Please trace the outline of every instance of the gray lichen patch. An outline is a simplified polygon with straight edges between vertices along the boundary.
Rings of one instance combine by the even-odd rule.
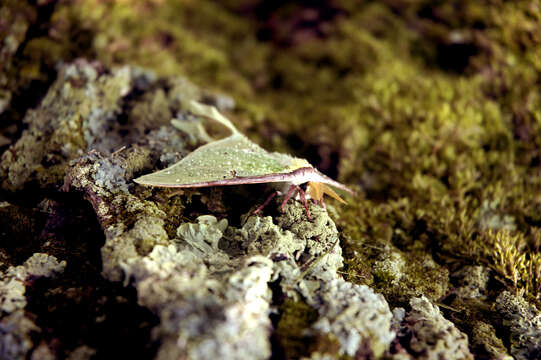
[[[235,272],[229,272],[224,275],[214,273],[203,263],[198,247],[186,247],[180,251],[174,244],[167,247],[157,246],[146,258],[129,260],[123,268],[138,290],[139,302],[156,312],[161,317],[161,322],[155,333],[162,343],[157,356],[160,360],[185,355],[191,359],[208,359],[220,357],[264,359],[270,357],[270,344],[268,340],[270,325],[268,314],[271,293],[267,285],[272,273],[272,263],[269,259],[259,256],[247,258]]]
[[[459,298],[468,299],[485,299],[486,297],[487,288],[490,277],[490,271],[488,268],[481,266],[467,266],[454,273],[453,277],[457,279],[457,286],[453,291]]]
[[[312,331],[333,335],[340,343],[339,354],[362,358],[379,357],[387,350],[390,344],[395,337],[395,333],[391,329],[392,314],[386,301],[381,294],[377,294],[371,289],[364,285],[357,285],[338,279],[324,283],[313,304],[318,309],[320,317],[312,326]]]
[[[530,304],[521,296],[515,295],[508,291],[503,291],[496,300],[495,308],[498,313],[503,319],[503,324],[509,331],[511,344],[510,353],[516,359],[522,360],[541,358],[541,313],[534,305]]]
[[[33,347],[33,343],[31,338],[31,334],[40,330],[33,321],[33,320],[25,316],[23,311],[16,311],[0,318],[0,357],[7,359],[23,359],[26,355]]]
[[[15,277],[11,276],[12,277],[4,277],[0,282],[0,309],[4,312],[10,313],[18,309],[22,309],[26,306],[25,289],[24,283],[19,279]]]
[[[148,161],[148,153],[136,147],[108,157],[95,152],[82,157],[69,168],[66,178],[65,189],[84,191],[84,195],[92,205],[100,223],[105,232],[106,244],[101,248],[103,263],[103,274],[109,279],[118,281],[122,279],[122,273],[119,267],[120,262],[138,256],[138,253],[148,253],[157,244],[167,244],[168,237],[164,227],[166,214],[153,203],[141,200],[127,191],[130,174],[139,169]],[[109,176],[99,170],[104,163],[112,164],[119,170],[109,174]],[[114,188],[111,184],[118,184]]]
[[[66,266],[66,261],[59,261],[53,256],[41,253],[35,253],[22,265],[9,267],[4,273],[0,273],[0,358],[5,359],[15,359],[24,358],[27,353],[33,346],[32,333],[41,330],[34,324],[34,319],[26,315],[24,310],[27,304],[25,293],[28,281],[41,277],[54,277],[62,273]]]
[[[466,335],[456,328],[454,324],[443,317],[438,307],[432,304],[425,296],[416,298],[412,298],[410,302],[411,309],[404,320],[403,324],[404,328],[401,332],[402,339],[404,339],[407,350],[417,359],[438,359],[440,360],[463,359],[473,360],[473,356],[470,352],[468,339]]]
[[[377,256],[375,261],[373,261],[372,270],[376,287],[380,291],[393,302],[404,304],[412,297],[421,293],[430,299],[434,301],[444,296],[448,290],[449,286],[449,270],[445,267],[437,263],[430,254],[417,251],[404,252],[391,245],[385,245],[377,250]]]
[[[126,69],[107,75],[100,76],[98,66],[83,62],[66,65],[60,71],[58,77],[37,109],[29,110],[23,121],[28,127],[16,144],[3,154],[0,165],[2,188],[10,190],[20,190],[27,181],[36,180],[43,186],[59,183],[63,179],[66,162],[79,156],[86,150],[90,140],[84,133],[88,122],[109,121],[120,111],[120,100],[129,90],[130,77],[126,73]],[[100,80],[105,83],[114,82],[116,86],[98,87]]]
[[[374,262],[373,269],[373,273],[377,282],[384,282],[393,285],[397,285],[404,275],[404,269],[406,265],[405,259],[399,252],[395,251],[396,252],[384,252],[381,254],[379,259]]]
[[[5,313],[11,313],[17,310],[21,310],[26,306],[25,289],[25,282],[29,279],[43,277],[53,277],[63,272],[66,266],[66,261],[59,261],[53,256],[41,253],[35,253],[22,265],[9,267],[2,275],[0,279],[0,310]]]
[[[12,267],[6,272],[8,276],[12,275],[20,279],[31,277],[35,278],[40,277],[52,277],[62,273],[67,265],[65,260],[59,261],[53,256],[42,253],[36,253],[30,257],[22,266]]]
[[[154,130],[164,126],[169,126],[169,121],[181,108],[183,103],[198,95],[197,88],[181,78],[160,82],[153,73],[128,66],[115,68],[105,71],[101,64],[80,60],[61,66],[57,78],[38,107],[27,112],[24,122],[28,128],[24,130],[20,139],[3,154],[0,164],[0,178],[3,188],[12,191],[21,190],[26,183],[36,181],[40,187],[60,186],[69,161],[80,157],[83,153],[93,150],[109,154],[124,146],[137,142],[146,130]],[[100,170],[106,177],[120,171],[116,166],[105,161]],[[171,91],[165,93],[165,86]],[[150,148],[157,150],[157,145]],[[110,186],[118,186],[112,182]],[[138,96],[132,94],[143,94]]]
[[[229,228],[226,239],[222,242],[225,251],[243,254],[259,254],[273,258],[290,259],[297,257],[299,251],[302,252],[306,246],[305,242],[298,238],[290,231],[285,231],[274,223],[272,217],[268,216],[264,217],[250,216],[244,225],[239,229]]]
[[[278,293],[292,301],[303,301],[318,314],[314,324],[321,324],[300,331],[308,331],[317,339],[335,339],[337,346],[332,356],[366,353],[380,356],[395,335],[390,329],[390,312],[385,300],[368,288],[360,287],[341,280],[337,270],[344,265],[338,230],[326,210],[316,205],[310,205],[311,221],[307,220],[304,207],[297,201],[289,201],[284,212],[275,218],[245,215],[243,225],[238,228],[229,226],[229,218],[218,220],[214,216],[200,214],[194,222],[185,222],[181,216],[190,200],[170,201],[163,192],[145,189],[132,183],[135,174],[166,164],[171,159],[186,154],[191,141],[168,125],[151,130],[147,137],[117,152],[91,151],[68,163],[63,190],[82,193],[92,205],[105,235],[105,243],[101,249],[103,276],[112,281],[121,281],[136,289],[139,304],[151,310],[161,321],[153,330],[153,339],[159,344],[157,359],[177,358],[182,355],[195,359],[207,359],[219,357],[265,359],[271,356],[271,328],[270,312],[274,305],[270,283]],[[155,88],[140,99],[147,104],[139,108],[143,117],[152,112],[144,110],[173,100]],[[95,124],[110,124],[114,117],[103,117],[104,122],[99,122],[99,113],[93,113],[94,125],[84,125],[86,141],[105,146],[95,135],[106,130]],[[138,76],[143,84],[133,85],[145,88],[154,79]],[[123,71],[124,76],[138,72],[132,69]],[[176,118],[182,120],[185,114],[181,109]],[[170,154],[165,157],[152,154]],[[194,139],[202,138],[199,132]]]

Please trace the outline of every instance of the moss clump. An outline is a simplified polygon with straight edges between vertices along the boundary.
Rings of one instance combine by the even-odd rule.
[[[486,247],[485,250],[490,266],[496,271],[499,276],[513,284],[516,289],[522,289],[529,296],[538,299],[541,294],[541,252],[529,249],[527,241],[522,233],[518,233],[514,234],[506,230],[501,230],[497,232],[489,232],[484,234],[483,239]]]
[[[239,129],[266,148],[290,152],[306,158],[325,172],[357,187],[364,196],[338,211],[346,264],[345,277],[358,283],[374,285],[395,302],[401,302],[417,290],[435,300],[449,288],[448,269],[479,264],[489,265],[508,287],[523,293],[534,302],[539,300],[539,268],[541,207],[539,167],[541,163],[541,55],[541,12],[530,0],[477,2],[467,1],[392,1],[370,2],[332,1],[332,18],[303,21],[305,14],[313,14],[313,6],[298,3],[264,8],[259,1],[211,1],[130,1],[106,2],[93,0],[74,2],[50,2],[51,21],[39,35],[24,28],[43,23],[32,8],[23,19],[15,40],[17,48],[8,73],[9,86],[20,83],[23,88],[33,81],[50,81],[53,62],[88,54],[108,65],[127,61],[155,69],[161,74],[187,74],[202,86],[236,96]],[[144,128],[153,120],[173,115],[179,107],[163,108],[173,86],[152,89],[127,111]],[[186,207],[197,213],[194,205],[173,200],[163,207],[167,218]],[[48,184],[60,179],[61,167],[50,166],[50,170],[35,176]],[[136,208],[121,215],[131,227]],[[169,162],[177,155],[168,148],[160,161]],[[262,28],[278,35],[265,38],[256,32]],[[59,138],[81,148],[84,144],[72,138]],[[168,234],[179,224],[165,219]],[[397,266],[396,253],[405,261],[405,267]],[[495,289],[487,289],[487,299],[493,298]],[[209,197],[207,204],[221,203]],[[129,206],[128,199],[118,207]]]
[[[280,318],[276,326],[276,335],[278,343],[284,353],[285,358],[292,359],[299,358],[310,355],[310,336],[306,335],[306,332],[310,327],[318,318],[318,312],[307,304],[301,301],[296,301],[287,299],[280,307]]]

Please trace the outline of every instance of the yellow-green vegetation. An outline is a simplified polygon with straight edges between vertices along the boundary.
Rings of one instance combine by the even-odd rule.
[[[318,318],[317,311],[304,302],[291,300],[286,300],[280,308],[281,317],[276,326],[276,332],[277,340],[284,352],[285,357],[291,359],[303,357],[309,354],[309,336],[305,333],[309,328]]]
[[[527,241],[522,233],[513,234],[506,230],[501,230],[495,233],[491,232],[486,233],[484,237],[485,252],[490,261],[492,268],[501,276],[512,283],[517,289],[521,289],[531,296],[538,297],[541,293],[541,254],[537,251],[529,251]],[[540,239],[537,231],[534,236],[537,241]]]
[[[308,8],[295,3],[268,9],[257,19],[244,1],[115,1],[81,0],[58,4],[51,19],[54,32],[63,39],[66,48],[78,48],[69,42],[87,40],[92,54],[107,65],[129,62],[151,68],[163,75],[184,74],[203,87],[234,96],[238,106],[237,123],[240,129],[259,139],[264,147],[294,152],[319,166],[323,171],[338,172],[341,180],[358,188],[366,199],[354,199],[349,207],[342,208],[339,222],[345,234],[346,275],[351,281],[373,284],[402,302],[408,293],[396,289],[416,288],[436,300],[448,287],[447,264],[483,263],[488,264],[512,285],[535,297],[540,293],[532,276],[538,269],[538,249],[531,244],[521,249],[505,235],[509,231],[521,238],[534,234],[541,223],[541,175],[541,118],[539,74],[541,70],[541,11],[534,1],[442,1],[435,5],[429,1],[332,2],[333,17],[327,19],[319,12],[318,26],[295,27],[296,17]],[[404,261],[404,280],[387,282],[384,261],[388,261],[399,254]],[[267,41],[259,41],[256,35],[262,23],[269,34]],[[77,40],[64,37],[76,28]],[[379,265],[375,279],[373,272],[377,260]]]
[[[125,1],[73,0],[56,4],[47,36],[30,39],[21,53],[50,65],[50,59],[92,56],[107,65],[133,63],[155,70],[161,75],[185,75],[203,88],[232,95],[237,103],[236,125],[266,148],[294,153],[356,188],[363,195],[338,210],[346,265],[344,275],[353,282],[375,285],[392,300],[401,304],[416,291],[436,301],[449,289],[448,269],[467,264],[487,264],[510,286],[536,300],[540,298],[541,156],[541,7],[533,0],[440,1],[436,4],[427,0],[362,2],[338,0],[332,2],[333,17],[311,12],[312,25],[296,26],[309,8],[294,2],[268,9],[258,8],[259,1],[163,0]],[[256,36],[262,25],[269,34],[264,42]],[[399,258],[403,265],[392,263]]]

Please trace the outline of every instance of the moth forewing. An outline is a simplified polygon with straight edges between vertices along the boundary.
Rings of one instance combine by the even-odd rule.
[[[309,164],[307,160],[276,152],[270,153],[251,141],[238,131],[231,122],[217,111],[214,107],[193,102],[190,107],[194,113],[214,120],[230,129],[232,133],[229,137],[208,143],[200,147],[175,164],[163,170],[142,176],[134,180],[138,184],[161,187],[186,188],[265,183],[290,183],[297,186],[308,182],[326,184],[353,194],[351,189],[319,172]],[[315,195],[319,201],[326,194],[343,201],[336,193],[326,186],[317,188]]]

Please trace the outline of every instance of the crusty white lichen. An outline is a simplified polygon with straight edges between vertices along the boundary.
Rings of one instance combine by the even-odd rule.
[[[425,296],[410,299],[411,309],[404,320],[405,332],[403,335],[409,352],[413,354],[417,359],[441,360],[460,359],[473,359],[473,355],[469,351],[467,336],[455,327],[453,323],[443,317],[438,307],[433,305]]]
[[[34,277],[52,277],[62,273],[67,265],[66,260],[58,261],[56,257],[47,254],[41,253],[35,253],[22,265],[22,269],[18,270],[18,266],[14,272],[18,273],[21,272],[25,272],[27,277],[31,276]],[[8,276],[10,272],[8,269]]]
[[[459,298],[466,299],[486,299],[486,293],[488,284],[490,277],[490,269],[483,266],[466,266],[455,272],[453,275],[457,282],[457,286],[453,291]]]
[[[397,251],[393,251],[389,249],[388,251],[384,251],[374,263],[373,268],[373,273],[377,280],[385,282],[392,285],[397,285],[398,283],[404,275],[404,271],[406,264],[405,260],[401,253]]]
[[[0,308],[3,312],[10,313],[18,309],[22,309],[26,306],[25,287],[22,281],[14,277],[4,277],[0,281]]]
[[[138,291],[139,302],[155,311],[161,317],[161,323],[155,332],[163,344],[160,348],[158,355],[159,359],[175,358],[184,354],[191,359],[207,359],[224,357],[234,359],[264,359],[270,357],[270,344],[269,340],[270,320],[268,316],[271,294],[267,284],[272,274],[272,262],[265,257],[257,256],[244,259],[235,271],[224,273],[221,268],[214,272],[205,265],[198,247],[185,247],[181,249],[177,246],[171,245],[167,247],[158,246],[145,258],[130,261],[122,266]],[[220,249],[213,249],[219,253]]]
[[[31,338],[31,333],[40,330],[30,318],[26,317],[23,310],[18,310],[0,318],[0,359],[24,359],[29,350],[33,347],[33,342]]]
[[[321,317],[313,324],[312,329],[326,334],[331,333],[340,341],[340,354],[345,354],[349,356],[380,357],[395,337],[395,333],[391,329],[392,314],[387,303],[381,294],[377,294],[371,289],[364,285],[356,285],[339,279],[324,283],[318,294],[315,305]]]
[[[25,289],[25,281],[30,278],[47,277],[53,277],[63,272],[66,266],[66,261],[59,261],[53,256],[42,253],[35,253],[22,265],[9,267],[0,277],[0,311],[7,313],[11,313],[17,310],[21,310],[26,306]]]
[[[204,254],[208,254],[218,250],[218,243],[222,237],[224,232],[228,225],[227,219],[223,219],[219,221],[213,216],[209,215],[204,215],[197,218],[198,224],[188,223],[181,224],[177,230],[177,236],[182,240],[186,242],[194,248],[200,251]]]
[[[53,256],[41,253],[34,253],[23,265],[10,267],[2,274],[0,274],[0,359],[15,359],[24,358],[28,351],[32,348],[33,344],[31,337],[31,333],[39,330],[31,318],[26,316],[24,309],[27,304],[25,294],[27,281],[33,279],[41,277],[53,277],[58,275],[63,272],[66,266],[66,261],[59,261]]]
[[[138,301],[159,317],[161,323],[153,329],[153,337],[159,345],[157,359],[186,359],[235,358],[265,359],[271,356],[271,322],[269,316],[273,305],[270,282],[276,287],[283,296],[304,301],[319,312],[318,326],[310,327],[311,333],[331,336],[339,340],[342,354],[381,354],[394,336],[390,329],[390,312],[385,301],[366,287],[359,287],[343,281],[337,271],[344,265],[338,230],[326,210],[319,206],[310,205],[311,221],[307,219],[303,205],[291,200],[285,207],[284,213],[276,217],[242,216],[243,225],[238,228],[227,225],[232,222],[207,215],[200,216],[193,222],[182,222],[174,233],[170,227],[173,211],[183,210],[173,204],[173,210],[163,203],[159,196],[150,199],[150,192],[132,184],[134,174],[164,166],[172,159],[186,154],[190,145],[189,136],[165,126],[151,131],[140,143],[110,154],[92,151],[71,162],[65,180],[64,190],[81,191],[91,203],[107,239],[101,250],[104,276],[111,281],[121,281],[137,290]],[[120,70],[131,85],[149,91],[147,105],[137,107],[139,114],[132,113],[130,119],[144,122],[144,113],[158,104],[170,102],[170,108],[182,109],[183,100],[196,96],[190,87],[186,87],[187,94],[182,95],[182,86],[174,87],[167,93],[158,89],[151,90],[155,80],[141,76],[132,70]],[[84,124],[86,142],[91,142],[104,128],[94,124]],[[110,116],[93,111],[93,119],[103,125],[109,123]],[[110,83],[110,90],[123,89],[118,84]],[[180,111],[175,117],[182,122],[184,112]],[[191,140],[204,140],[200,133]],[[348,311],[339,316],[340,309]]]
[[[534,305],[530,304],[521,296],[515,295],[508,291],[503,291],[496,300],[496,310],[503,318],[503,324],[509,330],[511,346],[510,351],[511,355],[516,359],[537,359],[541,358],[541,313]]]
[[[88,136],[91,124],[111,121],[121,110],[121,100],[130,88],[131,78],[125,74],[129,68],[105,74],[100,74],[96,64],[92,64],[82,61],[62,66],[55,81],[38,108],[28,111],[23,121],[28,127],[17,142],[7,151],[3,153],[0,164],[0,177],[3,181],[2,186],[10,190],[20,190],[28,181],[37,180],[43,185],[57,185],[63,179],[65,167],[68,161],[80,156],[97,139],[113,141],[112,134],[104,138],[103,131]],[[110,82],[117,85],[109,86]]]

